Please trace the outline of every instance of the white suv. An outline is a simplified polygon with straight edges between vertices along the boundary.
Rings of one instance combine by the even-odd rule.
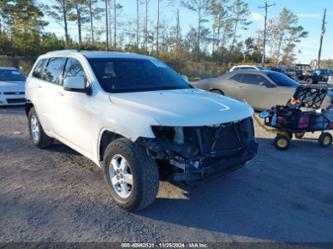
[[[50,146],[55,138],[93,161],[104,170],[112,197],[122,207],[128,210],[142,209],[153,202],[158,191],[160,176],[166,176],[175,181],[187,181],[196,180],[216,171],[231,171],[241,167],[255,156],[258,147],[255,142],[252,118],[253,111],[250,106],[216,94],[192,88],[183,78],[161,61],[151,57],[128,53],[69,51],[56,51],[40,56],[28,77],[26,84],[26,110],[32,142],[41,149]]]

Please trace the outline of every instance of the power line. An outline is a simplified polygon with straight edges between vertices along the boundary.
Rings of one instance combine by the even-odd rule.
[[[265,16],[264,33],[263,48],[262,65],[264,68],[266,57],[266,41],[267,25],[267,20],[268,12],[268,8],[275,6],[275,3],[271,4],[268,4],[266,0],[264,6],[260,6],[257,8],[264,9],[265,9]]]

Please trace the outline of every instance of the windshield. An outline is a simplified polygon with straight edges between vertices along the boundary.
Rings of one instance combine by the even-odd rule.
[[[165,64],[157,60],[141,59],[99,58],[91,58],[93,59],[88,59],[93,70],[101,86],[105,91],[115,93],[145,91],[167,90],[176,89],[184,89],[191,88],[187,82],[180,77],[177,73]]]
[[[26,78],[22,73],[17,70],[13,69],[0,69],[0,81],[25,81],[26,79]]]
[[[290,87],[295,87],[299,86],[299,83],[295,81],[289,77],[283,74],[275,72],[272,72],[267,74],[270,79],[279,86]]]

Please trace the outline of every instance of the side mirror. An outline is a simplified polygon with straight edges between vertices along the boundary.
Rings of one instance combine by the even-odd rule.
[[[188,77],[185,75],[181,75],[181,78],[188,83],[189,81]]]
[[[64,79],[64,85],[63,83],[64,90],[68,91],[79,92],[87,92],[86,84],[86,80],[84,77],[80,76],[76,76],[74,77],[68,77]]]

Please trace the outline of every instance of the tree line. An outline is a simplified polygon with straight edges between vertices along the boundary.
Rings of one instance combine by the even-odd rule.
[[[133,0],[136,15],[126,19],[126,9],[122,4],[123,0],[51,0],[45,3],[29,0],[0,0],[0,54],[14,56],[36,56],[47,51],[68,48],[107,50],[122,50],[150,54],[164,59],[180,69],[187,62],[198,63],[210,63],[217,66],[245,62],[260,63],[262,55],[263,37],[263,31],[259,30],[250,37],[245,38],[241,36],[243,30],[248,30],[252,24],[251,19],[251,13],[248,3],[243,0],[182,0],[178,1],[166,0],[157,0],[153,10],[152,0]],[[298,43],[307,36],[307,32],[299,25],[297,16],[285,7],[278,17],[268,20],[267,37],[267,63],[289,64],[294,62],[299,51],[295,51]],[[187,32],[184,32],[182,21],[184,9],[190,12],[196,20]],[[168,7],[175,16],[173,23],[168,22],[163,15]],[[44,31],[45,26],[57,24],[59,28],[56,33],[48,33]],[[69,27],[75,24],[75,31],[70,31]]]

